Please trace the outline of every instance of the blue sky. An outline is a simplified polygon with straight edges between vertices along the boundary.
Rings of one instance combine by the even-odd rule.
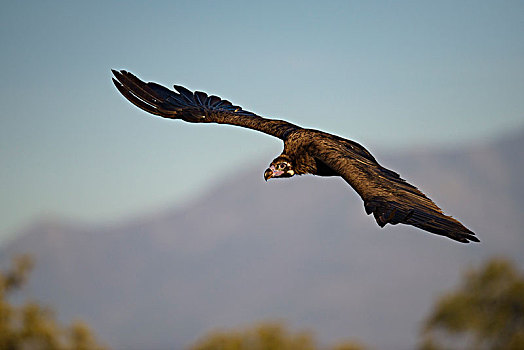
[[[37,217],[49,215],[90,222],[108,222],[171,205],[180,205],[227,177],[259,165],[261,178],[267,163],[282,150],[280,141],[256,132],[227,126],[186,124],[150,117],[122,99],[110,81],[110,68],[130,70],[143,79],[170,85],[174,83],[216,94],[261,115],[285,119],[302,126],[324,130],[358,141],[379,156],[391,149],[427,147],[459,147],[470,142],[486,142],[524,126],[524,1],[368,1],[314,2],[112,1],[64,2],[43,1],[3,2],[0,15],[1,73],[0,96],[0,241]]]

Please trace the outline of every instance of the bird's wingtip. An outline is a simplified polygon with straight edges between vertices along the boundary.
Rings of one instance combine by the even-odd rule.
[[[111,69],[111,71],[113,74],[113,75],[117,77],[120,76],[125,75],[130,73],[128,72],[127,71],[122,69],[120,70],[115,69]]]
[[[449,237],[458,241],[462,243],[469,243],[474,242],[478,243],[480,242],[479,238],[476,237],[474,232],[467,230],[466,234],[462,232],[457,235],[449,236]]]
[[[480,243],[480,240],[475,236],[470,235],[469,237],[468,235],[468,239],[471,241],[478,243]]]

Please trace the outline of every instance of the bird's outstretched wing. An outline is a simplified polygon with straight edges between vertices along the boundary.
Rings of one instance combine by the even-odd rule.
[[[197,91],[193,92],[181,86],[174,85],[176,92],[158,84],[151,82],[145,83],[132,74],[124,70],[118,71],[112,70],[114,75],[113,82],[122,95],[135,105],[145,111],[162,117],[174,119],[181,119],[187,122],[200,123],[204,122],[235,125],[260,131],[284,140],[293,131],[301,128],[285,121],[268,119],[260,117],[216,96],[209,96],[203,92]]]
[[[400,223],[414,226],[438,235],[446,236],[457,241],[465,243],[472,241],[479,242],[478,238],[468,229],[455,219],[442,213],[441,209],[431,200],[415,187],[404,180],[396,173],[379,165],[373,157],[369,157],[363,147],[355,143],[342,142],[331,135],[322,133],[313,138],[308,151],[312,156],[321,161],[341,176],[348,184],[352,186],[363,199],[367,214],[373,214],[378,224],[382,227],[389,223],[393,225]]]

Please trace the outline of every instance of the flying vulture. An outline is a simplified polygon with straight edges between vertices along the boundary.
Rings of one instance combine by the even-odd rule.
[[[174,91],[153,82],[145,83],[129,72],[112,70],[114,75],[113,82],[122,95],[135,105],[145,111],[165,118],[178,119],[193,123],[213,123],[234,125],[257,130],[281,139],[284,143],[284,151],[274,159],[264,173],[265,180],[272,178],[287,178],[295,175],[310,174],[322,176],[340,176],[363,198],[366,214],[373,214],[379,226],[383,227],[387,224],[395,225],[400,223],[414,226],[432,233],[444,236],[463,243],[479,242],[475,234],[453,218],[444,214],[438,206],[414,186],[405,181],[395,172],[381,166],[364,147],[353,141],[321,131],[303,128],[285,121],[269,119],[261,117],[214,95],[210,96],[203,92],[197,91],[193,92],[179,85],[174,85]]]

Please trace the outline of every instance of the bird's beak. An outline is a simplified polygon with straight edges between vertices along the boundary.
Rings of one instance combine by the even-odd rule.
[[[272,177],[273,177],[274,174],[272,169],[271,168],[267,168],[269,169],[266,169],[264,173],[264,177],[265,181],[266,181]]]
[[[264,173],[264,177],[266,181],[271,178],[274,177],[280,177],[284,172],[280,170],[277,170],[274,165],[271,165]]]

